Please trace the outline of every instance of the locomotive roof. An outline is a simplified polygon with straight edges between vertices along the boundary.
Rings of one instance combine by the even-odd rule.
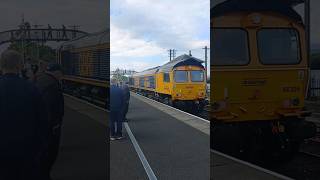
[[[140,76],[145,75],[154,74],[158,72],[160,66],[159,66],[145,70],[144,71],[133,74],[133,76]]]
[[[109,41],[109,30],[103,30],[103,31],[95,33],[90,34],[73,40],[69,41],[66,42],[61,45],[61,49],[64,50],[72,49],[77,48],[88,47],[106,43],[110,42]]]
[[[165,64],[159,68],[159,72],[169,72],[173,70],[175,68],[179,66],[186,66],[191,65],[196,66],[203,67],[202,63],[205,62],[197,58],[184,54]]]
[[[228,13],[237,12],[250,12],[254,11],[261,12],[275,12],[289,17],[297,21],[302,22],[302,18],[301,17],[292,7],[293,6],[304,2],[304,0],[228,0],[226,1],[218,4],[211,9],[211,17],[217,17]]]
[[[136,73],[132,76],[140,76],[145,75],[154,74],[158,72],[169,72],[173,70],[175,68],[181,66],[186,66],[191,65],[196,66],[203,67],[202,63],[205,62],[197,58],[187,55],[182,55],[167,63],[162,66],[159,66],[152,68],[146,70],[138,73]]]

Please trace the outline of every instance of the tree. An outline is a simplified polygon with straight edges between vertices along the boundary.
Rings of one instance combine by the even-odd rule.
[[[25,42],[22,47],[22,43],[20,42],[14,42],[13,44],[12,42],[8,48],[9,49],[15,50],[21,53],[25,52],[25,57],[28,58],[32,59],[34,61],[41,60],[48,62],[54,62],[56,58],[56,51],[52,48],[50,46],[44,45],[38,45],[37,43],[33,42]],[[23,51],[23,47],[24,45],[24,49]],[[33,63],[35,62],[31,62]]]

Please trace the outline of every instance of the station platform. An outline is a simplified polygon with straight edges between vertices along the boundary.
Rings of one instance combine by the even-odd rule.
[[[65,180],[74,179],[85,180],[90,179],[101,180],[105,180],[109,178],[112,180],[136,180],[159,179],[173,180],[180,179],[188,180],[199,179],[230,180],[234,179],[241,180],[269,179],[273,180],[280,179],[290,179],[286,177],[234,159],[210,150],[209,144],[210,132],[210,126],[209,122],[189,114],[133,93],[131,95],[129,111],[127,115],[128,122],[124,123],[124,139],[110,142],[107,136],[109,134],[108,125],[108,114],[105,110],[97,108],[82,101],[69,96],[65,96],[65,114],[61,146],[57,161],[53,167],[52,176],[54,180]]]
[[[293,180],[293,179],[277,173],[246,162],[240,160],[219,152],[217,151],[211,150],[211,180]]]
[[[210,173],[209,128],[209,123],[198,119],[191,115],[181,112],[170,107],[136,94],[131,93],[129,111],[127,115],[128,123],[124,124],[125,128],[124,131],[125,139],[117,141],[110,141],[110,176],[112,180],[141,180],[150,179],[179,180],[210,179]]]
[[[210,126],[209,122],[202,119],[139,95],[131,93],[130,108],[127,117],[130,121],[125,124],[125,128],[126,139],[119,141],[112,141],[110,146],[111,158],[110,156],[111,179],[135,179],[139,180],[148,179],[191,179],[238,180],[269,180],[291,179],[284,176],[236,159],[218,152],[210,150],[209,144],[210,132]],[[145,157],[141,158],[139,154],[139,147]],[[143,166],[146,160],[149,166]],[[136,143],[139,145],[138,152],[136,149]],[[135,140],[130,137],[131,132]],[[123,171],[118,171],[120,167]]]
[[[90,179],[99,180],[107,180],[109,176],[109,165],[108,161],[109,157],[109,138],[106,138],[106,134],[110,134],[107,129],[108,121],[108,113],[102,109],[93,106],[88,104],[84,101],[78,100],[65,94],[65,115],[62,129],[62,133],[60,151],[58,155],[58,158],[53,168],[51,176],[55,180],[71,180],[69,179],[86,180]]]

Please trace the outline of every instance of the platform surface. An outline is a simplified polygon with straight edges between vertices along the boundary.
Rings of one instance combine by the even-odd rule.
[[[74,180],[72,179],[81,180],[104,180],[108,179],[109,171],[109,163],[107,163],[109,158],[109,139],[105,137],[107,133],[108,113],[82,102],[73,99],[65,95],[65,114],[62,132],[60,151],[56,162],[52,171],[52,176],[54,180]]]
[[[209,135],[189,125],[182,121],[188,119],[193,122],[194,117],[188,117],[183,113],[176,111],[161,105],[147,100],[143,97],[131,94],[129,111],[127,117],[129,120],[128,125],[157,179],[171,180],[184,179],[182,180],[205,179],[209,179],[210,175],[210,168]],[[118,180],[132,179],[133,180],[141,180],[148,179],[147,174],[139,158],[131,140],[128,136],[127,132],[124,128],[126,138],[123,140],[111,142],[110,150],[111,154],[110,160],[111,179]],[[179,121],[176,117],[180,117]],[[203,123],[199,122],[200,126]]]
[[[209,123],[193,116],[138,95],[132,94],[130,104],[128,115],[129,122],[124,124],[123,131],[126,139],[115,141],[111,141],[109,147],[109,138],[106,137],[108,133],[108,114],[107,112],[66,96],[65,115],[62,136],[61,149],[56,163],[53,168],[52,175],[55,180],[65,180],[74,179],[85,180],[90,179],[105,180],[109,178],[113,180],[147,180],[150,175],[150,171],[146,166],[146,161],[154,176],[158,179],[172,180],[181,179],[185,180],[202,179],[227,180],[242,180],[269,179],[273,180],[280,179],[286,179],[260,169],[243,164],[210,151],[209,142]],[[134,140],[129,136],[128,131],[133,136]],[[141,151],[140,154],[137,149],[137,144]],[[141,152],[145,159],[141,158]]]
[[[228,156],[219,152],[211,151],[211,180],[291,180],[291,179],[287,177],[257,166]]]

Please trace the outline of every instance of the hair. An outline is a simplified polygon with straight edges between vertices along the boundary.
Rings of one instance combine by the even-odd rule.
[[[115,78],[111,78],[111,83],[110,81],[111,85],[116,85],[117,84],[117,80]]]
[[[17,72],[18,74],[21,69],[23,64],[23,59],[22,55],[18,52],[14,50],[7,50],[3,52],[0,59],[0,69],[4,72],[8,71],[13,72]]]

